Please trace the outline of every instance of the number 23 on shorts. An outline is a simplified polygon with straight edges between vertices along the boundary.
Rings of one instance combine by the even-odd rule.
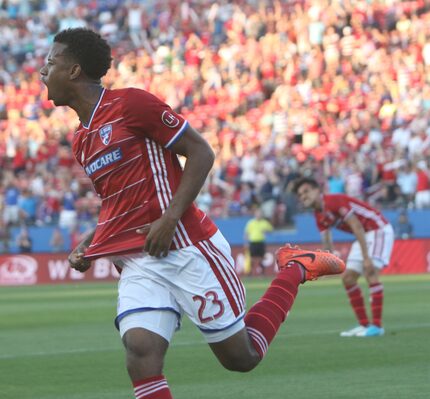
[[[215,291],[207,291],[204,297],[199,295],[193,296],[193,300],[200,303],[198,314],[199,319],[201,323],[206,323],[217,319],[223,315],[224,311],[224,304],[219,300],[218,295]]]

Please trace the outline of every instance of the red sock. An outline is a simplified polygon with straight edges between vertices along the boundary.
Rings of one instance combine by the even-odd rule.
[[[384,292],[382,283],[377,283],[369,285],[370,297],[371,307],[373,322],[373,324],[379,327],[382,325],[381,321],[382,317],[383,301]]]
[[[161,375],[152,377],[142,380],[133,382],[134,390],[134,394],[136,399],[173,399],[170,392],[165,376]]]
[[[346,291],[350,301],[350,303],[356,316],[359,323],[363,326],[368,326],[369,324],[363,297],[361,289],[357,284],[350,286],[345,286]]]
[[[303,273],[300,266],[298,265],[281,270],[265,293],[258,302],[251,307],[245,318],[245,322],[249,336],[256,350],[259,354],[262,359],[269,348],[268,347],[276,334],[281,324],[285,319],[289,311],[293,304],[298,291],[298,287],[303,279]]]

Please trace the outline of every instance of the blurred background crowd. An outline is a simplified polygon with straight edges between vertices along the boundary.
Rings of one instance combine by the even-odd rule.
[[[71,139],[79,121],[73,111],[54,107],[46,98],[46,91],[39,79],[39,71],[55,33],[65,28],[83,26],[94,28],[107,38],[114,50],[114,64],[103,84],[110,88],[133,86],[145,89],[159,97],[180,113],[210,142],[217,155],[216,164],[198,200],[199,206],[213,217],[225,217],[251,214],[257,205],[275,226],[289,225],[297,207],[290,183],[299,176],[315,176],[331,193],[343,193],[364,199],[379,207],[430,208],[430,5],[425,1],[334,1],[170,0],[144,1],[94,0],[74,1],[52,0],[0,0],[0,193],[1,231],[12,225],[53,225],[73,229],[92,224],[97,216],[99,203],[86,177],[71,155]]]

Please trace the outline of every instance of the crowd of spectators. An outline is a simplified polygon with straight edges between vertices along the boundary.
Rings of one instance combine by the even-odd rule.
[[[103,82],[109,88],[133,86],[149,90],[183,115],[210,143],[217,153],[216,163],[206,185],[197,200],[200,207],[215,217],[251,214],[254,207],[261,206],[264,214],[277,226],[290,223],[296,202],[290,184],[296,177],[312,175],[325,184],[328,191],[346,193],[384,207],[430,207],[430,34],[430,8],[425,1],[331,1],[183,0],[147,0],[143,1],[97,0],[70,1],[58,0],[0,0],[0,187],[1,227],[20,223],[42,225],[51,224],[72,228],[93,223],[97,215],[99,203],[86,177],[71,157],[71,139],[78,120],[73,111],[55,107],[48,101],[38,73],[55,32],[69,27],[86,26],[98,30],[114,47],[114,64]]]

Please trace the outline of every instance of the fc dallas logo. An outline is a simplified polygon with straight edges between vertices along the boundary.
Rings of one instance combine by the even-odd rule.
[[[113,125],[109,124],[104,126],[99,130],[99,134],[103,144],[106,145],[108,145],[111,139],[112,133],[112,126]]]
[[[174,128],[178,126],[180,122],[178,118],[168,111],[164,111],[161,118],[163,123],[167,126],[171,128]]]

